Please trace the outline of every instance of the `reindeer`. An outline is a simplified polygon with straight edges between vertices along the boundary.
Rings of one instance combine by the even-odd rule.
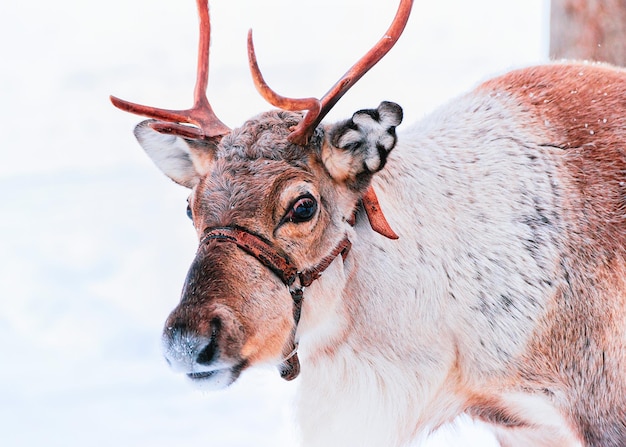
[[[342,95],[396,43],[408,19],[412,0],[402,0],[388,33],[320,99],[281,97],[264,82],[257,63],[251,33],[248,38],[251,71],[258,90],[277,109],[262,113],[232,131],[216,117],[206,97],[210,20],[206,0],[197,0],[201,29],[194,106],[187,110],[163,110],[111,98],[116,107],[152,118],[137,125],[135,135],[152,160],[168,177],[191,190],[188,212],[198,233],[199,247],[184,284],[181,301],[168,318],[162,334],[166,359],[173,368],[209,388],[227,388],[246,368],[269,363],[277,364],[285,380],[301,375],[298,412],[304,446],[401,446],[464,413],[489,425],[503,446],[626,446],[626,71],[611,66],[586,63],[556,63],[513,71],[486,82],[399,133],[402,107],[390,102],[355,112],[352,117],[331,125],[320,122]]]

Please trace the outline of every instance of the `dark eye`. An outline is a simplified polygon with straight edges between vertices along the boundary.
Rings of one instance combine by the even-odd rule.
[[[297,223],[309,221],[315,214],[317,210],[317,203],[315,199],[309,195],[299,197],[293,204],[284,219],[290,222]]]
[[[191,208],[189,204],[187,206],[186,213],[189,218],[193,220],[193,217]]]

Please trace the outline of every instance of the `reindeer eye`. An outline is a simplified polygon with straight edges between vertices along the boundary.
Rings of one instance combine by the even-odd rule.
[[[189,204],[187,206],[186,213],[189,218],[193,220],[193,217],[191,208]]]
[[[313,197],[309,195],[305,195],[300,197],[293,203],[284,220],[295,223],[299,223],[309,221],[315,214],[317,210],[317,202]]]

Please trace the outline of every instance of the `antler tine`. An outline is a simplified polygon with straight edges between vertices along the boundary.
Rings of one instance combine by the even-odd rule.
[[[151,125],[152,128],[162,133],[172,134],[190,138],[201,138],[208,139],[225,135],[230,132],[230,128],[217,118],[206,96],[208,81],[209,52],[210,42],[210,18],[208,4],[208,0],[196,0],[200,23],[196,85],[194,91],[194,103],[192,108],[181,110],[162,109],[138,104],[127,101],[111,96],[110,99],[115,106],[125,111],[159,120]],[[193,124],[199,128],[179,124],[179,123]]]
[[[401,0],[397,11],[391,25],[381,39],[356,63],[343,76],[324,96],[321,100],[322,107],[319,118],[316,122],[316,126],[347,91],[367,72],[387,54],[395,44],[404,30],[408,20],[413,4],[413,0]]]
[[[260,72],[255,56],[251,30],[248,35],[248,49],[249,63],[256,88],[267,101],[277,107],[292,111],[299,110],[307,110],[306,114],[302,121],[294,128],[288,139],[295,144],[306,145],[315,128],[344,94],[368,71],[387,54],[397,41],[406,26],[413,4],[413,0],[401,0],[396,14],[390,27],[381,39],[356,63],[344,75],[320,100],[313,98],[296,99],[283,97],[274,92],[265,82]]]
[[[265,100],[274,106],[285,110],[294,111],[308,110],[303,120],[289,136],[289,140],[297,144],[304,137],[303,143],[304,145],[310,136],[302,134],[302,130],[306,130],[312,123],[321,110],[321,102],[315,98],[288,98],[280,95],[271,89],[263,78],[259,68],[255,52],[252,35],[252,30],[248,31],[248,54],[249,64],[254,84],[257,90]]]

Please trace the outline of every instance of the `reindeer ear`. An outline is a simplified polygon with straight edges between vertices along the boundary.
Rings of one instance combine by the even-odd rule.
[[[193,188],[202,176],[207,173],[214,159],[215,149],[210,142],[188,140],[177,136],[162,134],[152,129],[150,125],[155,120],[147,120],[140,123],[135,127],[134,134],[142,147],[160,170],[177,183],[188,188]]]
[[[377,109],[368,109],[357,111],[351,119],[329,126],[326,130],[326,136],[322,148],[322,160],[327,170],[335,180],[347,183],[350,188],[361,190],[368,185],[372,175],[384,167],[389,153],[394,147],[396,143],[396,135],[395,128],[402,122],[402,110],[400,106],[391,102],[382,102]]]

